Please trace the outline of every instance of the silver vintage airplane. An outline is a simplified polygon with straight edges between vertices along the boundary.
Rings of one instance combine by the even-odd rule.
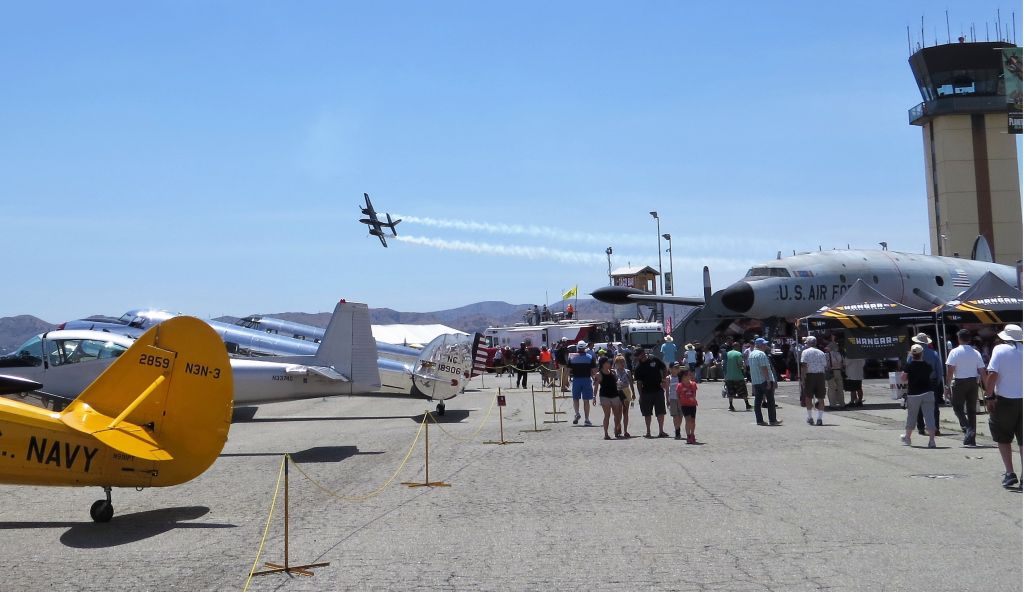
[[[233,356],[230,361],[234,377],[234,401],[236,406],[242,406],[329,396],[380,393],[381,383],[366,305],[341,302],[337,307],[315,355],[244,357]],[[0,392],[36,391],[44,400],[71,401],[134,342],[134,337],[106,331],[72,329],[51,331],[32,338],[11,355],[0,359]],[[440,343],[433,351],[440,363],[424,364],[420,371],[409,374],[407,390],[414,382],[422,393],[442,397],[454,377],[443,361],[452,353],[446,344]]]
[[[929,309],[953,299],[990,271],[1011,285],[1019,285],[1018,272],[1013,267],[988,261],[916,254],[884,250],[833,250],[798,254],[755,265],[747,272],[746,276],[722,290],[712,293],[708,268],[704,268],[704,298],[652,295],[637,289],[615,286],[602,287],[591,292],[596,300],[616,304],[639,303],[662,303],[701,307],[685,321],[691,325],[701,325],[686,339],[699,339],[732,319],[743,318],[767,320],[772,318],[793,320],[807,316],[837,300],[859,279],[895,301],[917,309]]]
[[[437,410],[443,414],[445,401],[464,391],[469,378],[472,365],[474,342],[471,335],[441,335],[421,350],[404,349],[410,353],[399,360],[386,357],[379,350],[379,343],[375,346],[371,360],[375,361],[380,379],[380,386],[372,391],[387,394],[406,394],[438,401]],[[303,341],[217,321],[206,320],[226,343],[229,353],[237,357],[249,357],[255,360],[267,360],[277,356],[315,356],[322,346],[322,342]],[[95,317],[67,322],[61,325],[60,329],[90,329],[134,336],[142,334],[146,329],[178,314],[159,310],[138,309],[129,311],[117,319],[109,317]]]

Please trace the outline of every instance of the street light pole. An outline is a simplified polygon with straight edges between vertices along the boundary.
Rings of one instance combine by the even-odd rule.
[[[660,221],[657,211],[651,211],[650,214],[655,220],[657,225],[659,266],[658,270],[659,272],[660,294],[664,296],[664,281],[662,267],[662,253],[661,244]]]
[[[669,293],[674,295],[675,280],[674,271],[672,249],[672,239],[671,234],[667,233],[661,236],[668,241],[669,247],[667,251],[670,257],[670,271],[669,273],[672,280],[669,289]]]
[[[611,256],[613,253],[613,249],[609,246],[605,251],[608,258],[608,268],[609,286],[613,285],[612,277]]]

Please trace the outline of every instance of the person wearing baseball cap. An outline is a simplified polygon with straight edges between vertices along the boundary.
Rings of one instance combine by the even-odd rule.
[[[584,426],[592,426],[589,417],[591,402],[594,398],[594,380],[597,373],[597,365],[594,355],[588,351],[588,342],[581,340],[576,344],[576,352],[568,355],[568,363],[572,377],[572,397],[575,414],[573,425],[578,424],[581,417],[580,412],[580,400],[583,399],[584,419]]]
[[[776,418],[776,414],[774,394],[777,384],[776,378],[766,351],[769,347],[769,341],[759,337],[754,340],[754,349],[750,354],[748,360],[754,395],[754,411],[757,425],[761,426],[774,425],[780,425]],[[760,408],[765,401],[767,405],[769,422],[765,422]]]
[[[994,348],[987,368],[988,375],[985,381],[985,401],[989,416],[989,427],[993,439],[997,444],[1004,466],[1003,487],[1010,488],[1019,483],[1013,467],[1012,452],[1012,442],[1015,437],[1020,453],[1022,440],[1022,400],[1024,400],[1024,380],[1022,380],[1022,366],[1024,359],[1022,344],[1024,333],[1019,325],[1009,324],[997,335],[1003,342]]]

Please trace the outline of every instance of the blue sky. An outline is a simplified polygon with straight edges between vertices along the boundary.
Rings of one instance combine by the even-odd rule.
[[[945,7],[928,2],[821,3],[547,2],[467,2],[128,2],[7,4],[0,19],[0,214],[9,286],[0,297],[0,316],[31,314],[53,322],[147,305],[204,316],[290,311],[328,311],[339,297],[410,312],[451,308],[482,300],[541,303],[576,283],[583,294],[607,282],[606,246],[614,247],[613,265],[657,264],[656,228],[649,210],[660,212],[662,233],[672,233],[678,294],[700,294],[700,267],[710,263],[716,290],[740,277],[752,262],[773,259],[777,251],[876,246],[919,252],[928,240],[921,130],[907,125],[907,109],[921,101],[907,63],[907,26],[917,29],[924,14],[928,43],[945,39]],[[407,216],[386,250],[356,222],[364,190],[380,210]],[[1014,4],[948,3],[952,32],[995,21],[997,7],[1007,22]]]

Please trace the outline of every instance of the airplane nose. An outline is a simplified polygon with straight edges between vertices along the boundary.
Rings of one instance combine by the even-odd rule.
[[[741,281],[733,284],[724,290],[722,296],[722,304],[731,310],[738,313],[746,313],[752,308],[754,301],[754,292],[751,286],[746,282]]]

